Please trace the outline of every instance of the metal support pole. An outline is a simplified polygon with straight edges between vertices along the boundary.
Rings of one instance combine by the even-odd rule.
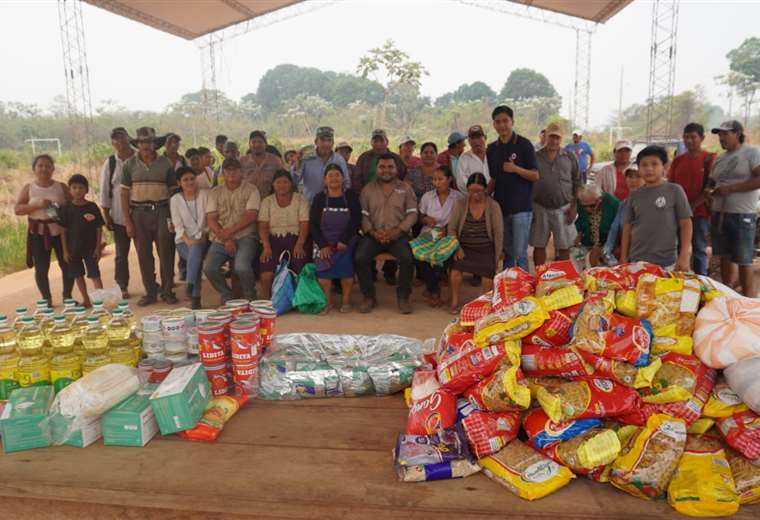
[[[592,32],[588,30],[579,29],[574,30],[576,31],[576,51],[575,74],[573,109],[573,119],[574,125],[584,130],[588,128],[589,120],[590,96],[591,52]]]
[[[647,116],[647,140],[651,142],[661,139],[667,139],[672,137],[672,102],[674,93],[675,79],[679,0],[654,0],[652,12],[649,89]]]

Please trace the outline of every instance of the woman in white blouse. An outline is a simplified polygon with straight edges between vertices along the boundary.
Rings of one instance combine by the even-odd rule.
[[[433,175],[433,185],[435,189],[424,194],[419,203],[420,222],[424,225],[420,233],[431,232],[436,239],[446,235],[446,228],[452,210],[457,201],[463,198],[463,194],[456,189],[456,182],[451,170],[448,166],[442,165],[437,167]],[[436,269],[427,262],[417,261],[417,268],[426,286],[425,295],[431,307],[439,307],[441,303],[440,297],[439,274]]]
[[[195,171],[190,167],[181,167],[176,171],[177,181],[182,190],[170,198],[170,207],[172,223],[176,234],[175,240],[177,252],[187,263],[187,292],[192,302],[191,309],[200,309],[202,265],[206,250],[208,246],[206,215],[207,198],[209,190],[203,189],[198,189]]]

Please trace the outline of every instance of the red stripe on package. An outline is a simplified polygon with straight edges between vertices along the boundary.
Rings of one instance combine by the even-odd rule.
[[[527,343],[545,347],[556,347],[563,346],[570,343],[573,320],[563,311],[558,311],[554,310],[549,312],[549,319],[544,322],[537,330],[523,339],[523,344]]]
[[[481,348],[476,346],[471,340],[466,340],[461,349],[458,353],[449,357],[438,365],[437,370],[438,380],[443,388],[455,394],[460,394],[470,387],[492,374],[506,354],[503,343],[491,345]]]
[[[428,435],[440,430],[451,427],[456,421],[456,397],[451,393],[443,389],[439,389],[428,397],[424,399],[414,402],[409,410],[406,433],[410,435]]]
[[[518,267],[513,267],[506,269],[495,276],[493,283],[494,289],[492,303],[493,309],[497,311],[522,299],[527,296],[532,296],[535,291],[535,278],[527,272]]]
[[[474,411],[462,420],[462,426],[472,451],[477,458],[482,458],[496,453],[517,436],[520,426],[520,412],[510,412],[494,413],[479,411]]]
[[[565,260],[547,263],[536,267],[536,274],[537,282],[535,295],[538,297],[544,296],[558,289],[572,285],[576,285],[581,291],[584,288],[582,279],[575,266],[571,260]]]
[[[729,445],[748,459],[752,461],[760,459],[760,416],[749,409],[735,414],[731,416],[717,420],[717,425],[726,441]]]
[[[575,349],[567,347],[553,347],[547,348],[523,343],[521,358],[521,368],[526,376],[531,377],[555,376],[568,378],[588,376],[592,375],[594,371],[583,359]]]

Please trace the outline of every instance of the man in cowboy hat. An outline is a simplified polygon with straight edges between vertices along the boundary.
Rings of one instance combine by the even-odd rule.
[[[123,208],[129,208],[124,214],[125,225],[128,235],[135,239],[141,274],[146,293],[138,302],[141,307],[157,302],[158,286],[155,279],[155,266],[153,254],[153,243],[155,242],[159,257],[161,280],[161,297],[167,304],[174,304],[178,302],[172,291],[173,279],[173,251],[168,223],[170,219],[169,200],[171,191],[176,185],[174,166],[166,156],[157,154],[157,150],[164,145],[167,137],[157,137],[155,129],[148,127],[137,128],[136,137],[129,142],[138,149],[138,153],[126,161],[123,168],[121,196]]]

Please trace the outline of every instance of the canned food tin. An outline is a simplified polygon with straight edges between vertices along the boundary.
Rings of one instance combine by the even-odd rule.
[[[150,315],[142,317],[141,322],[143,332],[161,332],[161,322],[162,318],[157,315]]]
[[[164,381],[171,371],[173,367],[172,362],[166,359],[155,359],[151,361],[153,365],[152,371],[148,380],[148,383],[160,383]]]
[[[228,300],[225,305],[229,307],[234,307],[239,308],[244,311],[247,311],[249,308],[249,301],[244,299],[234,299],[232,300]]]
[[[201,324],[208,320],[208,316],[218,311],[214,309],[200,309],[194,311],[194,313],[196,324]]]
[[[166,357],[167,360],[172,362],[176,366],[181,363],[183,363],[188,360],[187,352],[181,352],[171,353],[167,352]]]
[[[185,321],[183,317],[169,317],[162,320],[162,329],[164,336],[169,337],[184,337],[186,333],[186,326]]]
[[[263,348],[270,346],[274,335],[276,316],[274,309],[262,307],[254,307],[254,311],[257,315],[260,321],[259,328],[259,332],[261,340],[261,344]]]
[[[193,327],[188,330],[187,343],[187,350],[188,354],[193,355],[198,355],[199,352],[198,347],[198,331],[197,327]]]
[[[246,364],[257,361],[260,354],[259,319],[253,321],[235,320],[231,325],[231,354],[233,365],[237,363]]]
[[[226,340],[224,330],[224,324],[217,322],[208,322],[198,326],[198,346],[199,356],[204,366],[213,367],[224,363],[227,359],[225,344]]]
[[[257,361],[253,363],[245,364],[233,364],[233,380],[236,394],[241,395],[247,395],[253,397],[255,397],[257,393],[258,381],[258,372],[259,366]]]
[[[138,378],[141,385],[148,383],[149,380],[153,371],[153,367],[154,359],[143,359],[137,366],[138,374]]]
[[[205,366],[206,374],[210,384],[212,396],[219,396],[228,394],[232,384],[230,373],[227,364],[222,363],[217,365],[209,366]]]

